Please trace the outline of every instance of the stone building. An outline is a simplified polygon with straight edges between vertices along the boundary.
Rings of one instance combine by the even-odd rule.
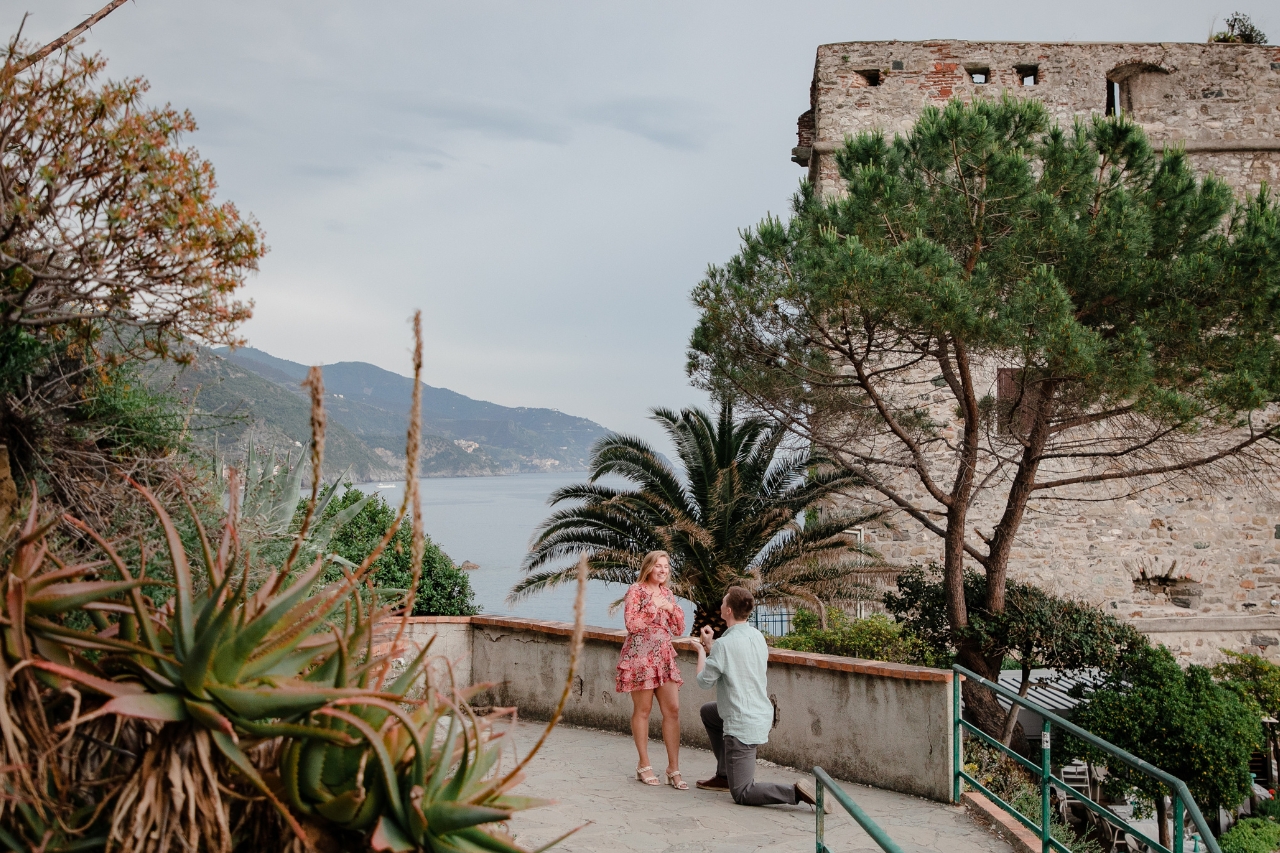
[[[1217,175],[1241,194],[1280,185],[1280,46],[1209,44],[1010,43],[933,41],[925,42],[855,42],[824,45],[818,49],[808,111],[800,116],[793,160],[808,169],[809,179],[826,195],[841,191],[833,154],[848,136],[873,129],[891,135],[909,130],[925,105],[1009,93],[1041,100],[1059,125],[1097,113],[1123,112],[1142,126],[1156,146],[1181,145],[1198,171]],[[1097,487],[1079,490],[1067,499],[1032,502],[1010,562],[1010,574],[1067,596],[1086,599],[1124,617],[1185,658],[1198,662],[1213,660],[1221,647],[1258,652],[1280,660],[1280,477],[1269,471],[1258,476],[1219,478],[1207,486],[1187,480],[1149,489],[1131,497]],[[883,527],[864,531],[866,540],[896,564],[940,559],[941,541],[909,519],[898,515]],[[974,523],[992,519],[999,500],[975,507]]]

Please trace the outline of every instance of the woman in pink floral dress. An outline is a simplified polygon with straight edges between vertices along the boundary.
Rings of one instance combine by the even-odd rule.
[[[628,589],[625,598],[625,623],[628,633],[617,668],[616,693],[630,692],[633,701],[632,730],[638,753],[637,779],[645,784],[656,786],[661,783],[650,764],[648,756],[649,720],[655,693],[661,710],[663,738],[668,757],[666,781],[678,790],[688,790],[679,770],[679,686],[683,683],[678,667],[672,639],[681,635],[685,628],[685,615],[667,584],[670,574],[669,555],[664,551],[651,551],[644,557],[637,582]]]

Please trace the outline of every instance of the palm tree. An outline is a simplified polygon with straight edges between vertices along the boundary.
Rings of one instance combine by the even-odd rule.
[[[788,605],[804,602],[825,618],[826,604],[847,602],[857,597],[868,574],[877,574],[875,555],[858,543],[849,529],[879,517],[879,512],[861,514],[826,508],[838,493],[860,486],[858,478],[810,452],[780,453],[787,431],[758,416],[735,422],[731,406],[725,404],[716,419],[701,409],[653,409],[653,417],[673,440],[683,477],[658,453],[640,438],[620,435],[605,436],[593,447],[589,483],[563,487],[552,494],[548,503],[578,502],[553,513],[540,527],[521,568],[527,575],[511,589],[509,602],[576,579],[576,568],[571,564],[556,568],[552,564],[589,551],[590,578],[623,584],[634,583],[643,554],[657,548],[671,553],[673,592],[695,604],[694,634],[707,623],[718,633],[725,628],[718,611],[725,588],[736,583],[751,588],[759,604]],[[613,488],[597,482],[607,475],[619,475],[635,484],[635,488]]]

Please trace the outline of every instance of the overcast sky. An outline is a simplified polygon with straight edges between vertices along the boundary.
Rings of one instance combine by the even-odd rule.
[[[806,109],[816,45],[835,41],[943,38],[989,40],[1203,41],[1213,24],[1239,8],[1278,41],[1280,20],[1274,0],[1005,3],[923,2],[653,2],[618,3],[220,0],[134,0],[93,29],[84,46],[109,58],[109,75],[149,77],[153,100],[192,110],[201,127],[191,140],[216,167],[222,195],[262,222],[271,251],[245,291],[257,306],[244,331],[253,346],[307,364],[359,359],[407,374],[410,313],[424,309],[427,383],[502,404],[552,407],[657,440],[647,409],[702,402],[684,375],[685,346],[696,316],[687,297],[708,264],[726,261],[738,244],[737,232],[770,212],[784,213],[803,171],[789,160],[797,115]],[[105,0],[0,0],[0,23],[10,35],[27,11],[26,37],[46,42],[80,21]]]

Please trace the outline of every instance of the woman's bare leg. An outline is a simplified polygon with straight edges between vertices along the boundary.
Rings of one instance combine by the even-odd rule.
[[[663,738],[668,758],[667,773],[674,773],[679,770],[680,731],[679,714],[679,684],[667,681],[656,689],[657,698],[662,715],[662,724]]]
[[[655,691],[651,689],[638,689],[630,692],[633,703],[633,712],[631,718],[631,726],[639,760],[637,767],[651,766],[647,749],[649,737],[649,720]]]

